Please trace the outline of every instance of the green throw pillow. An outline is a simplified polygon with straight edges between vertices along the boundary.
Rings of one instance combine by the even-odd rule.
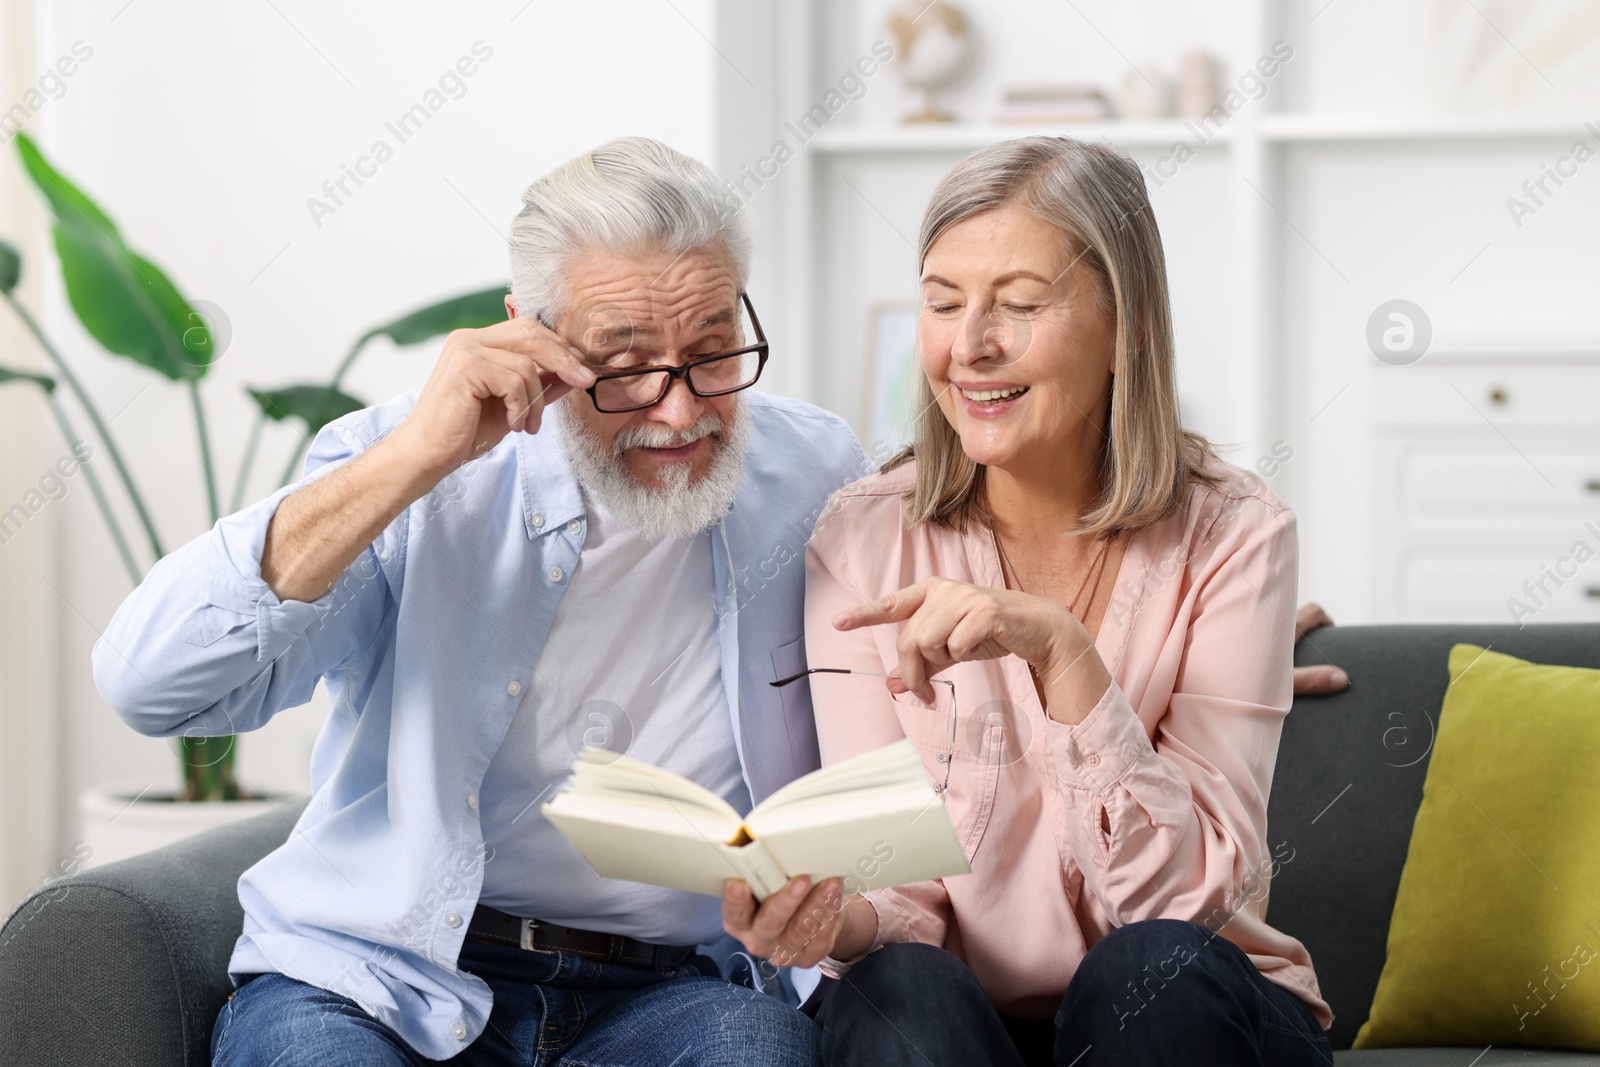
[[[1539,665],[1463,643],[1449,653],[1450,679],[1391,923],[1386,961],[1369,1015],[1354,1048],[1445,1045],[1504,1045],[1600,1051],[1600,670]]]

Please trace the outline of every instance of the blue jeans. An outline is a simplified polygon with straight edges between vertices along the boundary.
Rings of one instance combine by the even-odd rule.
[[[1024,1020],[1001,1017],[969,968],[946,950],[922,944],[890,944],[862,960],[824,994],[815,1014],[823,1029],[823,1057],[829,1065],[971,1065],[1082,1067],[1117,1065],[1207,1067],[1332,1067],[1330,1042],[1307,1006],[1289,991],[1263,978],[1240,948],[1194,923],[1160,919],[1133,923],[1111,932],[1090,950],[1071,981],[1054,1020]]]
[[[488,982],[495,998],[486,1030],[451,1064],[541,1067],[625,1067],[670,1063],[680,1067],[808,1067],[818,1062],[820,1033],[812,1020],[777,999],[724,980],[705,956],[662,970],[595,962],[564,952],[529,952],[516,947],[467,941],[458,965]],[[349,999],[274,972],[247,981],[224,1006],[212,1031],[212,1062],[217,1067],[420,1067],[430,1062]]]

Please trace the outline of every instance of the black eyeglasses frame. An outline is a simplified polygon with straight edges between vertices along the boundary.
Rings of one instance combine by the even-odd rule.
[[[769,356],[769,345],[748,294],[741,290],[739,294],[742,304],[749,316],[756,338],[756,344],[698,359],[677,366],[654,365],[596,374],[596,381],[585,390],[596,410],[601,413],[614,414],[634,412],[652,407],[664,400],[676,381],[681,379],[693,395],[703,398],[729,395],[751,387],[759,380]],[[751,353],[758,353],[759,360],[756,372],[750,381],[730,389],[711,391],[700,391],[689,376],[692,369],[724,360],[744,357]],[[621,408],[602,407],[598,399],[597,391],[601,382],[630,377],[638,377],[646,374],[666,374],[664,384],[658,395],[649,402]]]

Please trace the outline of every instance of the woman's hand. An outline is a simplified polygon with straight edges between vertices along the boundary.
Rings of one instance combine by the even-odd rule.
[[[933,577],[838,615],[833,621],[837,629],[846,631],[872,625],[897,624],[900,678],[889,680],[891,693],[909,692],[932,704],[935,695],[928,678],[954,663],[1016,655],[1031,665],[1048,688],[1050,678],[1066,671],[1091,645],[1088,635],[1076,617],[1051,600],[1024,593],[980,586]]]
[[[792,880],[782,889],[758,904],[745,882],[730,879],[724,890],[722,910],[724,929],[739,940],[754,955],[767,959],[777,966],[815,966],[838,946],[847,958],[864,953],[876,936],[876,911],[860,897],[845,899],[840,878],[828,878],[814,888],[804,876]]]

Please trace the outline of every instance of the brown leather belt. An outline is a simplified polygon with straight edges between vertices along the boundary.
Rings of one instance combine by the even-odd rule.
[[[514,946],[531,951],[555,951],[568,952],[595,961],[653,968],[678,965],[695,952],[694,946],[663,946],[620,935],[599,933],[511,915],[492,907],[480,904],[476,907],[468,927],[467,938],[488,943]]]

